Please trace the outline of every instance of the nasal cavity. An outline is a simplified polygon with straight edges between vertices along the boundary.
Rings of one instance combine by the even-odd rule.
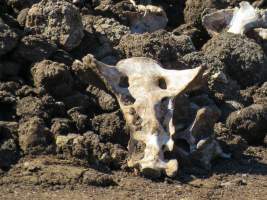
[[[167,84],[164,78],[162,77],[161,76],[158,80],[158,86],[162,89],[167,89]]]
[[[122,76],[121,78],[120,76],[119,86],[123,88],[128,88],[129,86],[129,81],[127,76]]]

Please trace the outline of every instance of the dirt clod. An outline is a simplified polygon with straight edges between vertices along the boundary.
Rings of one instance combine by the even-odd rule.
[[[253,105],[232,113],[229,116],[227,120],[227,126],[235,133],[242,135],[248,142],[248,143],[253,144],[262,143],[266,135],[267,131],[266,118],[267,120],[267,105],[265,104],[253,104]]]
[[[30,29],[34,33],[41,34],[47,37],[52,41],[56,42],[59,46],[64,48],[65,50],[69,51],[78,46],[80,43],[84,35],[83,31],[83,27],[80,14],[77,8],[70,3],[66,1],[62,0],[42,0],[41,2],[32,6],[28,12],[25,26]]]
[[[45,127],[43,120],[37,117],[33,117],[20,123],[18,131],[20,148],[22,149],[25,154],[41,154],[50,153],[52,152],[54,147],[52,135],[47,127]]]

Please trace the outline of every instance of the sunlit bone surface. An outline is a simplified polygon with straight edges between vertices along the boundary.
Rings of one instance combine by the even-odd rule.
[[[255,28],[254,30],[255,34],[256,32],[258,36],[264,40],[267,40],[267,28],[263,29],[265,28]]]
[[[168,20],[167,16],[164,10],[160,7],[155,6],[151,5],[137,5],[134,0],[130,0],[130,1],[134,6],[136,10],[137,11],[129,12],[127,14],[128,18],[129,18],[131,30],[132,33],[136,33],[153,32],[160,29],[164,29],[166,27]]]
[[[129,158],[128,163],[129,167],[135,167],[145,174],[155,177],[160,176],[162,172],[171,177],[176,175],[178,168],[178,163],[176,159],[168,160],[164,158],[164,151],[172,151],[174,143],[172,135],[176,132],[172,122],[173,116],[173,98],[178,95],[195,87],[202,76],[204,68],[200,67],[194,69],[182,70],[167,70],[162,68],[160,64],[153,60],[148,58],[140,57],[131,58],[120,61],[116,66],[110,66],[102,63],[94,59],[91,55],[87,55],[83,60],[83,64],[90,66],[102,77],[107,86],[113,91],[117,98],[126,121],[130,129],[131,134],[131,138],[128,145],[129,153]]]
[[[235,8],[235,10],[233,16],[233,17],[230,23],[230,27],[228,31],[229,32],[237,34],[243,34],[249,29],[257,27],[258,25],[262,23],[262,20],[260,10],[256,9],[251,5],[247,2],[241,2],[240,4],[240,8]]]
[[[239,8],[229,9],[220,10],[206,15],[202,18],[202,21],[203,25],[206,29],[211,35],[215,35],[217,34],[225,28],[228,28],[228,32],[236,34],[244,34],[250,30],[251,30],[255,28],[266,28],[267,26],[267,10],[255,8],[247,2],[241,2]]]

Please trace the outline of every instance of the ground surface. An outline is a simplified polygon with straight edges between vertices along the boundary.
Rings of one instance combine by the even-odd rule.
[[[195,171],[191,175],[184,170],[176,180],[166,179],[155,181],[140,177],[130,173],[120,171],[109,173],[116,185],[104,187],[78,183],[74,172],[71,176],[70,173],[64,175],[68,177],[69,184],[66,185],[66,180],[62,171],[63,177],[56,177],[56,167],[50,169],[50,172],[45,170],[39,174],[42,181],[38,181],[32,177],[36,177],[35,170],[30,175],[20,170],[20,172],[13,170],[2,178],[0,190],[0,199],[12,200],[15,199],[25,200],[32,199],[62,199],[66,200],[83,199],[182,199],[186,200],[207,199],[249,199],[262,200],[266,199],[267,193],[267,153],[266,146],[264,147],[250,147],[244,152],[243,157],[240,161],[232,160],[227,161],[223,160],[218,160],[210,173]],[[65,163],[64,167],[69,168],[72,172],[80,170],[80,167],[71,166]],[[54,179],[59,179],[55,184],[45,184]],[[43,158],[48,160],[51,158]]]

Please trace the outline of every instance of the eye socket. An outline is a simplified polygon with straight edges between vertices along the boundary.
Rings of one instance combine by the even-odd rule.
[[[158,80],[158,86],[162,89],[167,89],[167,84],[164,78],[162,77],[161,76]]]
[[[127,76],[122,76],[121,78],[120,76],[119,86],[123,88],[128,88],[129,86],[129,80]]]

